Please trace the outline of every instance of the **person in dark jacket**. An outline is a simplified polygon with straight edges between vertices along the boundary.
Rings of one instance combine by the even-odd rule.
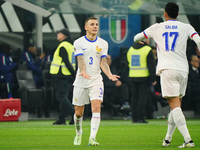
[[[133,123],[138,123],[136,122],[143,123],[148,123],[145,119],[145,108],[151,84],[155,85],[156,83],[155,64],[155,60],[152,52],[152,48],[146,44],[144,44],[134,43],[130,48],[127,53],[127,58],[129,69],[129,77],[131,81],[132,85],[132,95],[133,93],[131,105],[132,113],[132,119]]]
[[[126,106],[127,109],[130,109],[129,102],[129,90],[127,84],[123,82],[120,80],[118,80],[114,82],[112,81],[102,72],[102,75],[104,83],[104,95],[105,99],[104,102],[104,106],[110,109],[110,108],[117,107],[118,104],[121,108],[121,109],[125,109],[121,106]],[[114,67],[110,64],[112,64],[112,59],[111,55],[107,55],[107,63],[110,67],[112,73],[117,74],[119,74],[115,66]]]
[[[13,98],[13,93],[12,95],[13,90],[12,92],[13,83],[16,82],[15,71],[17,67],[17,64],[13,62],[13,61],[10,55],[11,55],[11,49],[9,45],[7,44],[2,44],[0,47],[0,82],[5,83],[6,83],[7,92],[8,94],[8,98]]]
[[[40,55],[38,60],[36,62],[37,51],[36,47],[32,45],[28,46],[22,54],[20,60],[22,61],[26,61],[28,66],[28,69],[32,70],[34,78],[35,83],[37,88],[41,87],[42,86],[43,86],[42,67],[41,69],[42,61],[43,57],[44,59],[44,54],[42,54]]]
[[[73,118],[75,111],[73,106],[71,102],[68,97],[69,97],[69,91],[75,78],[76,73],[75,72],[75,58],[73,52],[74,48],[72,44],[70,42],[70,34],[68,30],[67,29],[63,29],[58,32],[57,36],[57,40],[61,41],[54,53],[53,60],[50,67],[50,73],[52,76],[52,82],[55,93],[55,98],[60,102],[59,118],[57,121],[52,124],[55,125],[65,125],[66,123],[65,118],[68,114],[72,116],[72,118],[69,123],[70,124],[74,124],[74,120]]]
[[[190,87],[191,100],[190,105],[192,105],[191,107],[193,108],[196,116],[200,116],[200,76],[199,63],[200,63],[199,59],[197,55],[192,55],[191,58],[189,67],[188,84],[189,89]]]

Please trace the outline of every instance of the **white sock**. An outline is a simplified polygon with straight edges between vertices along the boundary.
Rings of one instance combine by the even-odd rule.
[[[165,140],[169,140],[167,141],[171,142],[173,134],[176,128],[175,121],[174,123],[173,114],[172,116],[173,111],[171,111],[169,115],[168,122],[168,126],[167,133],[165,139]]]
[[[190,141],[191,139],[188,129],[186,125],[186,121],[183,113],[180,107],[176,107],[178,108],[173,109],[173,114],[172,112],[174,120],[174,121],[178,129],[184,138],[184,139],[186,143]]]
[[[76,135],[81,135],[82,133],[82,123],[83,117],[79,118],[78,119],[74,113],[74,118],[76,133]]]
[[[91,122],[91,126],[90,139],[92,138],[96,138],[96,136],[100,123],[101,118],[100,117],[100,113],[93,113],[92,116]]]

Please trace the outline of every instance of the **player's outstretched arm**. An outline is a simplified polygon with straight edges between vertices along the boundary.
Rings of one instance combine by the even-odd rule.
[[[119,77],[120,78],[121,77],[117,75],[113,75],[110,70],[110,68],[107,63],[106,57],[103,57],[101,60],[101,68],[103,72],[107,75],[109,79],[113,81],[117,81]]]
[[[134,42],[142,44],[145,44],[141,41],[144,39],[145,39],[145,37],[143,33],[143,32],[139,33],[138,34],[134,36]]]
[[[80,70],[81,74],[80,72],[79,76],[83,76],[84,77],[82,78],[89,79],[92,77],[90,76],[86,73],[86,67],[84,59],[82,55],[78,55],[80,56],[77,56],[78,66]]]

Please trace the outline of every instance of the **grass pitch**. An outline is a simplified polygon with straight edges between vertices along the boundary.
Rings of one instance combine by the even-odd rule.
[[[81,146],[74,146],[73,142],[75,135],[75,129],[73,125],[52,125],[53,121],[39,121],[17,122],[0,122],[0,150],[60,150],[64,149],[71,150],[111,150],[144,150],[154,150],[169,149],[167,150],[175,149],[182,144],[184,140],[178,130],[176,128],[171,146],[168,148],[161,147],[162,141],[165,136],[167,128],[167,123],[165,119],[161,120],[147,120],[150,122],[147,124],[140,124],[136,123],[134,124],[129,120],[102,120],[97,136],[97,140],[100,144],[100,146],[94,147],[87,145],[90,132],[90,120],[83,120],[83,133],[82,142]],[[200,119],[192,119],[186,121],[192,138],[195,143],[195,149],[200,149]]]

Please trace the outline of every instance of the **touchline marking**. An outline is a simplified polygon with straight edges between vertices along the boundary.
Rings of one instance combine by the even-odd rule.
[[[15,129],[10,129],[13,130],[74,130],[74,128],[13,128]],[[91,130],[89,128],[87,129],[85,128],[84,130]],[[6,128],[5,126],[4,128]],[[7,127],[7,129],[8,129],[8,128]]]

